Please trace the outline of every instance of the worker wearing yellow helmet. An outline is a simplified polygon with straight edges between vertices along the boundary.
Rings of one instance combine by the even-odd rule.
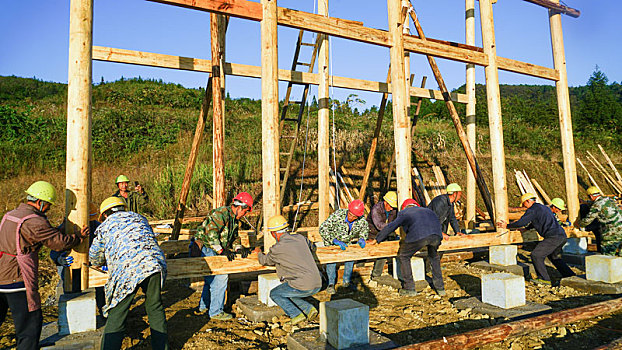
[[[562,211],[566,210],[566,208],[565,203],[563,199],[556,197],[558,198],[553,198],[549,207],[562,227],[565,226],[570,226],[570,225],[569,221],[563,222],[560,218],[561,213],[562,215]]]
[[[368,240],[375,240],[376,236],[384,227],[395,219],[397,215],[398,200],[396,191],[389,191],[384,195],[382,200],[377,202],[371,209],[370,213],[367,217],[367,221],[369,226],[369,233]],[[372,280],[381,276],[385,265],[388,259],[384,258],[375,260],[371,275]],[[396,235],[391,235],[390,240],[400,239]]]
[[[578,222],[578,226],[585,227],[597,219],[600,224],[600,228],[602,251],[603,254],[621,256],[622,234],[622,211],[613,199],[602,195],[601,190],[594,186],[590,186],[587,190],[588,195],[592,203],[587,215]]]
[[[461,229],[455,215],[455,203],[461,199],[462,191],[461,187],[456,183],[451,183],[446,188],[446,194],[442,194],[436,197],[426,206],[433,211],[439,218],[441,225],[444,239],[448,237],[448,227],[451,225],[455,235],[463,236],[466,232]]]
[[[89,227],[85,227],[77,234],[68,234],[52,226],[49,222],[45,214],[57,201],[57,194],[54,186],[45,181],[36,181],[26,191],[26,202],[21,204],[15,209],[5,214],[0,224],[0,325],[4,322],[8,309],[11,309],[15,330],[17,345],[18,349],[38,349],[42,325],[42,317],[40,296],[38,290],[38,271],[39,251],[43,245],[54,250],[62,250],[69,249],[79,244],[81,240],[89,236]]]
[[[498,221],[497,226],[501,228],[517,228],[531,226],[544,238],[534,249],[531,254],[532,261],[538,277],[532,281],[540,284],[553,285],[544,262],[547,256],[563,277],[562,278],[574,276],[575,274],[566,264],[561,258],[562,248],[566,243],[567,239],[566,233],[558,221],[552,210],[546,206],[536,202],[536,195],[532,193],[526,193],[521,196],[521,205],[527,209],[520,219],[512,223],[508,224],[503,221]]]
[[[133,191],[130,191],[130,186],[129,184],[130,180],[127,176],[123,175],[119,175],[115,180],[118,190],[112,195],[115,197],[123,198],[127,205],[127,210],[138,213],[140,213],[149,200],[149,197],[142,186],[142,185],[135,181],[135,186]]]
[[[267,220],[267,229],[276,241],[267,254],[262,253],[259,248],[254,249],[258,254],[258,262],[265,266],[275,266],[277,275],[283,283],[270,291],[270,297],[276,304],[280,306],[291,319],[290,324],[294,325],[307,319],[311,321],[318,313],[317,309],[303,298],[314,295],[321,289],[322,279],[313,256],[315,245],[302,235],[290,234],[287,220],[279,214]]]

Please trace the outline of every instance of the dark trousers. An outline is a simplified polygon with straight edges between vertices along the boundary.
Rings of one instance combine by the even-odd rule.
[[[150,276],[138,285],[136,289],[113,308],[109,310],[108,316],[103,336],[101,348],[105,350],[114,349],[121,349],[122,344],[125,332],[126,320],[133,300],[139,288],[145,293],[145,306],[151,330],[151,341],[152,349],[168,349],[168,342],[166,318],[161,299],[161,275],[159,272]]]
[[[371,277],[377,277],[381,276],[385,265],[387,261],[387,259],[378,259],[374,261],[373,269],[372,270]]]
[[[545,259],[547,256],[563,277],[568,277],[576,275],[566,264],[561,258],[562,248],[565,245],[567,238],[563,236],[547,237],[535,247],[531,254],[532,261],[538,278],[549,281],[551,280],[545,265]]]
[[[423,248],[427,246],[427,258],[430,262],[431,266],[433,285],[436,290],[444,290],[444,284],[441,271],[440,262],[440,257],[438,253],[438,248],[441,242],[441,237],[436,235],[431,235],[414,242],[409,242],[401,241],[398,252],[398,258],[400,261],[400,269],[402,281],[402,288],[413,290],[415,289],[415,283],[412,274],[411,260],[412,256]]]
[[[31,312],[28,311],[26,292],[22,292],[6,293],[0,293],[0,325],[4,322],[9,308],[10,308],[15,328],[17,348],[19,350],[39,349],[39,342],[42,326],[42,313],[41,308]]]

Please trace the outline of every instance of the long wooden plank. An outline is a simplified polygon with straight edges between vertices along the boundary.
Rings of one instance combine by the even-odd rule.
[[[391,46],[388,31],[365,27],[362,23],[338,18],[330,17],[279,7],[277,11],[278,24],[298,29],[306,30],[371,44],[387,47]],[[435,56],[467,63],[472,63],[484,66],[488,65],[488,57],[477,47],[434,39],[423,40],[416,36],[404,35],[404,49],[411,52]],[[151,0],[151,1],[203,11],[214,12],[257,21],[262,21],[261,7],[258,3],[244,0]],[[501,69],[557,81],[559,77],[556,70],[510,59],[499,58],[499,68]]]
[[[554,11],[568,15],[577,19],[580,15],[580,11],[576,9],[567,6],[561,5],[557,2],[546,0],[524,0],[524,1],[539,5]]]

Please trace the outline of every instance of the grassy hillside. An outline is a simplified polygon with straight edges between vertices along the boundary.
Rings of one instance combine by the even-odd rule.
[[[145,185],[153,199],[149,212],[152,217],[172,217],[179,191],[203,93],[202,89],[188,89],[179,85],[140,79],[133,79],[95,85],[93,91],[93,150],[94,156],[93,187],[94,201],[101,201],[115,190],[114,178],[122,172]],[[23,191],[33,180],[46,179],[61,189],[64,185],[66,130],[66,85],[16,77],[0,77],[0,180],[0,187],[6,194],[0,205],[1,214],[13,208],[23,196]],[[554,86],[501,86],[505,144],[508,170],[524,168],[542,184],[552,197],[564,195],[557,111]],[[597,142],[602,144],[616,161],[620,159],[621,143],[618,118],[622,118],[622,90],[617,83],[609,84],[602,72],[596,71],[585,86],[571,89],[576,148],[579,154],[587,150],[595,151]],[[246,190],[257,196],[261,191],[261,100],[227,98],[225,148],[227,190],[231,198],[237,191]],[[450,180],[464,183],[466,161],[443,102],[424,100],[414,140],[414,146],[430,160],[441,165]],[[360,105],[356,95],[351,95],[347,101],[334,101],[336,133],[335,146],[338,162],[343,162],[359,175],[369,151],[369,142],[376,122],[377,106],[361,111],[353,107]],[[189,202],[190,211],[205,212],[208,206],[204,195],[211,192],[211,124],[208,123],[195,174]],[[315,185],[317,134],[317,105],[314,100],[310,110],[309,133],[305,141],[304,127],[297,151],[292,178],[300,178],[304,144],[308,147],[303,198],[309,198]],[[393,147],[391,107],[389,103],[382,131],[377,164],[369,197],[378,196],[385,188],[386,171]],[[482,168],[491,186],[485,87],[477,86],[478,153]],[[298,185],[291,185],[286,194],[286,203],[296,203],[298,195]],[[518,192],[512,174],[508,171],[508,183],[512,201]],[[60,219],[62,206],[57,206],[50,215],[54,221]],[[465,106],[458,106],[463,117]],[[370,105],[380,101],[368,101]]]

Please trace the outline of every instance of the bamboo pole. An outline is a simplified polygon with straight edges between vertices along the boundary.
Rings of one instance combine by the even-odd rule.
[[[405,67],[404,44],[403,30],[404,28],[402,14],[403,7],[400,0],[387,0],[388,8],[389,37],[391,44],[390,50],[391,66],[392,100],[392,106],[394,126],[394,132],[396,159],[396,170],[397,184],[398,204],[412,196],[411,186],[410,167],[411,141],[410,134],[410,121],[408,117],[408,109],[410,102],[410,97],[406,92],[408,87]]]
[[[602,174],[606,181],[614,191],[619,193],[621,191],[620,190],[612,180],[606,172],[606,171],[594,157],[588,152],[588,156],[586,157],[598,171]]]
[[[618,298],[576,308],[539,316],[480,329],[452,336],[443,337],[439,339],[417,344],[410,345],[398,348],[402,350],[421,350],[428,349],[432,350],[455,349],[468,349],[477,348],[487,344],[499,342],[507,338],[519,336],[531,333],[539,330],[562,325],[593,318],[599,316],[616,312],[622,309],[622,298]]]
[[[330,109],[329,90],[329,43],[328,36],[324,34],[319,34],[318,43],[319,47],[318,58],[318,72],[319,76],[318,95],[318,183],[319,207],[318,220],[320,224],[328,218],[330,212],[329,179],[330,162],[329,125]],[[318,0],[318,14],[328,17],[328,0]]]
[[[614,164],[611,160],[608,155],[600,144],[598,144],[598,147],[605,158],[607,162],[612,169],[615,174],[616,178],[617,178],[618,182],[622,183],[622,178],[620,174]]]
[[[601,189],[596,182],[582,162],[579,158],[576,158],[576,159],[579,164],[587,174],[593,186],[597,187],[598,188],[600,193],[603,194],[604,194]]]
[[[535,178],[532,178],[531,180],[533,184],[541,195],[542,197],[545,201],[547,205],[550,205],[551,203],[551,199],[540,185]]]
[[[177,239],[181,230],[188,196],[200,145],[202,141],[209,108],[212,97],[212,78],[210,77],[207,84],[196,128],[185,172],[175,218],[173,222],[173,230],[171,235],[171,239]],[[214,200],[210,200],[213,204]]]
[[[271,217],[280,213],[279,183],[280,179],[279,166],[279,155],[278,80],[277,0],[261,0],[263,18],[261,22],[262,84],[262,157],[263,179],[263,211],[264,223]],[[275,242],[274,238],[266,232],[266,224],[264,224],[264,251],[268,251]]]
[[[476,135],[476,104],[475,81],[475,65],[471,63],[466,63],[466,92],[468,101],[466,107],[466,128],[467,138],[475,154],[477,150]],[[465,220],[468,222],[475,222],[476,216],[476,184],[474,175],[468,168],[468,162],[467,165],[466,194],[466,213]],[[465,35],[465,44],[475,46],[475,0],[465,0],[465,24],[466,28]]]
[[[92,40],[93,0],[71,0],[70,7],[70,20],[68,76],[67,122],[66,179],[65,204],[66,230],[67,234],[77,234],[81,228],[89,226],[89,205],[91,196],[90,187],[89,167],[91,152],[91,123],[92,57]],[[88,260],[89,240],[85,239],[73,249],[70,255],[75,259],[71,269],[81,269],[81,289],[88,289]]]
[[[212,207],[217,208],[225,205],[225,186],[224,163],[224,93],[223,89],[225,76],[222,65],[224,62],[224,33],[222,33],[223,24],[225,21],[224,15],[219,15],[211,12],[210,20],[212,71],[211,76],[214,88],[212,88],[213,128],[213,198]]]
[[[567,73],[561,19],[561,14],[553,10],[549,10],[549,17],[551,38],[553,55],[555,69],[559,72],[559,79],[556,83],[556,87],[560,126],[563,159],[566,188],[568,214],[570,222],[574,222],[578,216],[579,212],[578,186],[576,172],[575,153],[573,136],[569,92],[568,87]],[[552,3],[559,4],[559,0],[551,0]]]
[[[474,174],[483,199],[489,213],[493,211],[493,207],[488,190],[480,169],[461,123],[458,113],[452,101],[441,74],[435,61],[434,57],[428,55],[427,58],[430,66],[433,72],[440,89],[443,93],[445,103],[449,111],[457,133],[462,145],[472,170]],[[426,39],[413,7],[411,4],[410,11],[410,15],[415,25],[417,31],[421,39],[425,42]],[[505,209],[507,212],[507,196],[506,201]],[[494,221],[494,217],[492,215],[490,219]]]

